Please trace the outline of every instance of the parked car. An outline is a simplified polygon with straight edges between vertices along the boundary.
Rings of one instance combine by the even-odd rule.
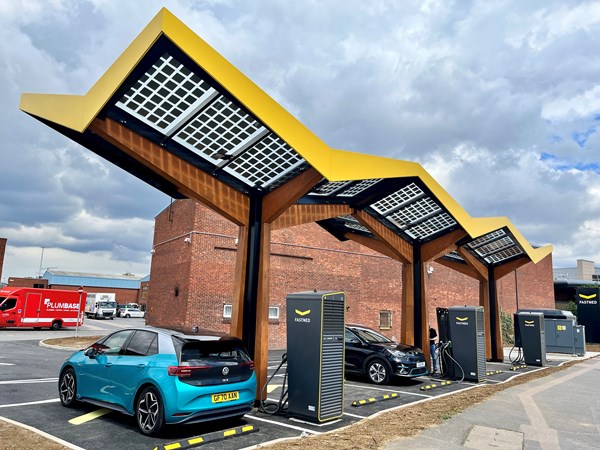
[[[417,347],[392,341],[376,331],[361,325],[347,324],[345,331],[345,369],[347,373],[353,373],[365,376],[374,384],[387,384],[392,376],[407,377],[415,377],[428,374],[424,352]]]
[[[145,317],[145,312],[136,307],[129,307],[125,306],[125,307],[119,310],[119,317],[129,318],[132,317],[141,318]]]
[[[256,394],[256,379],[253,362],[246,351],[241,340],[224,334],[197,329],[185,334],[180,331],[149,327],[120,330],[104,337],[86,349],[76,352],[65,361],[60,370],[58,385],[60,401],[66,407],[73,407],[81,401],[109,408],[135,417],[139,430],[146,435],[156,435],[167,424],[195,423],[226,418],[241,417],[252,409]]]

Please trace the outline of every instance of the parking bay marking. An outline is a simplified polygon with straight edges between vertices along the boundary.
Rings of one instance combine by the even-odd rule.
[[[346,383],[345,382],[345,386],[347,386],[365,389],[372,390],[376,390],[388,392],[392,392],[410,395],[425,397],[433,397],[430,395],[422,394],[396,390],[379,388],[370,386],[365,386]]]
[[[290,428],[295,430],[317,435],[322,434],[321,432],[315,431],[308,429],[275,421],[262,418],[252,415],[247,415],[243,417],[246,419],[256,420],[276,425],[287,428]]]
[[[61,401],[57,398],[58,399],[53,399],[47,400],[28,402],[22,403],[10,404],[0,405],[0,408],[16,407],[23,406],[33,405],[49,403],[57,402]]]
[[[0,381],[0,385],[17,384],[21,384],[42,383],[54,383],[58,381],[58,378],[43,378],[39,379],[34,379],[16,380],[12,380]]]
[[[0,366],[14,366],[14,364],[10,363],[0,363]]]
[[[80,425],[112,412],[112,410],[107,408],[102,408],[72,419],[67,422],[73,425]]]

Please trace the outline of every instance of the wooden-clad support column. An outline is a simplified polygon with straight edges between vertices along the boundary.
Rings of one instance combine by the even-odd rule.
[[[261,244],[258,277],[258,285],[256,307],[257,312],[256,316],[255,349],[254,353],[255,371],[257,378],[257,400],[264,400],[266,396],[266,390],[261,398],[262,388],[267,381],[268,353],[269,320],[268,319],[270,299],[269,281],[270,267],[270,253],[271,233],[270,224],[264,222],[261,226]]]
[[[247,246],[248,242],[248,226],[240,226],[239,228],[234,277],[234,288],[232,310],[232,315],[230,327],[230,334],[242,339],[242,334],[244,311],[245,281],[248,252]]]
[[[414,249],[415,260],[413,264],[414,294],[414,344],[422,349],[425,355],[428,368],[432,371],[429,344],[428,304],[426,281],[426,264],[420,258],[420,248],[415,244]]]
[[[415,297],[414,290],[414,265],[411,263],[404,263],[402,270],[402,304],[401,327],[401,342],[411,345],[415,345],[414,334]]]
[[[487,312],[489,327],[489,335],[491,339],[491,353],[490,360],[502,362],[504,360],[502,338],[497,290],[496,280],[494,274],[494,270],[491,266],[489,269],[488,284],[489,295],[488,302],[488,312]]]

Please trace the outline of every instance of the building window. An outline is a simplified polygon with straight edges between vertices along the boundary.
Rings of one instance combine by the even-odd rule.
[[[226,319],[231,319],[232,315],[232,305],[230,304],[224,304],[223,307],[223,318]]]
[[[391,329],[392,325],[392,312],[390,311],[380,311],[379,314],[379,329],[386,330],[387,330]]]
[[[269,320],[279,320],[279,316],[280,310],[278,306],[272,307],[274,306],[270,306],[269,309]]]
[[[34,283],[33,286],[33,288],[40,288],[44,289],[46,285],[38,283]]]

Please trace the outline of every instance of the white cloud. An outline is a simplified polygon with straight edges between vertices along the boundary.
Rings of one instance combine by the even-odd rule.
[[[595,232],[600,214],[599,185],[600,103],[598,42],[600,38],[600,4],[591,2],[454,1],[354,1],[302,2],[214,0],[207,1],[115,0],[29,0],[0,2],[0,143],[5,169],[0,180],[0,235],[10,238],[3,277],[31,273],[36,267],[36,252],[44,246],[56,253],[59,267],[71,270],[118,267],[118,271],[147,272],[153,218],[169,202],[167,197],[17,110],[21,92],[84,94],[161,8],[165,6],[331,146],[421,162],[468,212],[476,216],[507,215],[532,243],[555,243],[554,261],[573,266],[576,257],[600,256],[600,241],[586,238]]]

